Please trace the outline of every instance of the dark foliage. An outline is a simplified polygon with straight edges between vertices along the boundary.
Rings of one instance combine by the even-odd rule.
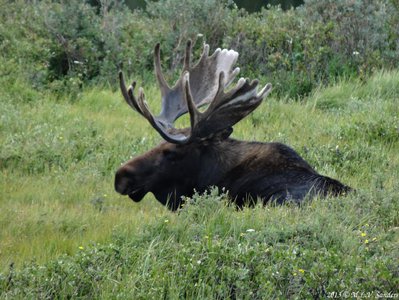
[[[88,84],[116,84],[117,70],[122,63],[126,72],[145,79],[152,70],[152,47],[157,42],[162,42],[164,67],[172,77],[180,67],[185,41],[189,38],[197,42],[195,49],[199,51],[205,40],[212,48],[221,47],[235,48],[240,54],[239,63],[245,76],[261,77],[273,83],[276,93],[294,98],[306,95],[317,85],[331,82],[341,77],[367,76],[376,69],[397,67],[399,59],[399,8],[396,1],[382,0],[355,1],[307,0],[303,6],[285,11],[275,6],[252,14],[239,9],[232,1],[205,0],[200,2],[192,0],[169,0],[147,3],[146,11],[130,11],[120,0],[99,1],[100,6],[93,6],[91,1],[12,1],[0,0],[0,47],[1,75],[11,77],[20,74],[38,89],[48,89],[60,93],[76,94],[79,89]]]

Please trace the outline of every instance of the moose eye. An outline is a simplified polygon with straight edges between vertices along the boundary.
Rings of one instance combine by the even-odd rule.
[[[182,153],[175,151],[167,150],[163,150],[163,155],[167,160],[171,161],[175,161],[180,159],[183,158],[184,155]]]

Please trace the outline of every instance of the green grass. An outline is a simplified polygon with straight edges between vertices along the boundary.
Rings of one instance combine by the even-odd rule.
[[[155,146],[161,140],[147,122],[125,104],[119,93],[103,89],[86,90],[78,99],[60,99],[32,91],[20,81],[7,82],[0,94],[0,298],[132,298],[137,299],[160,298],[232,298],[247,299],[327,297],[331,292],[358,291],[374,293],[396,292],[399,285],[397,264],[399,257],[398,219],[399,199],[399,71],[377,73],[366,82],[343,82],[319,90],[301,102],[269,98],[253,114],[235,126],[234,137],[247,140],[284,142],[294,148],[321,173],[335,178],[357,189],[357,193],[335,199],[317,199],[300,207],[284,206],[269,206],[237,211],[226,205],[225,197],[213,194],[196,196],[196,204],[190,203],[178,214],[170,213],[149,194],[139,205],[116,194],[113,189],[113,174],[122,162]],[[159,109],[156,86],[151,84],[145,88],[153,110]],[[186,117],[178,124],[187,124]]]

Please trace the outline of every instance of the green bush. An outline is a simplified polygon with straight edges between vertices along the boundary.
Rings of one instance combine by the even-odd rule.
[[[303,8],[303,12],[311,21],[325,24],[329,23],[333,24],[333,32],[334,38],[327,46],[337,53],[343,54],[341,63],[356,65],[360,72],[366,72],[381,67],[389,62],[393,36],[389,37],[391,29],[388,22],[396,13],[394,7],[386,1],[373,0],[361,1],[351,1],[345,0],[335,1],[327,0],[323,1],[307,0]]]
[[[365,76],[379,68],[397,66],[397,61],[391,59],[398,56],[397,35],[390,25],[397,25],[397,11],[390,4],[383,1],[334,1],[326,0],[324,1],[305,1],[304,6],[286,11],[272,7],[255,14],[243,13],[239,14],[229,35],[224,39],[225,45],[238,50],[241,55],[240,61],[244,66],[244,72],[248,72],[254,76],[264,76],[274,83],[275,91],[279,94],[288,94],[289,98],[308,94],[316,85],[331,82],[341,77]]]
[[[195,41],[194,52],[198,56],[204,40],[211,45],[211,51],[218,47],[230,47],[240,52],[239,63],[243,76],[256,77],[271,81],[274,85],[276,94],[297,98],[309,94],[315,86],[332,82],[341,77],[366,77],[377,69],[397,67],[399,59],[399,7],[395,0],[355,0],[324,1],[307,0],[302,7],[285,11],[278,7],[269,7],[257,13],[250,14],[237,8],[232,0],[217,1],[169,0],[148,2],[146,11],[138,10],[131,11],[119,0],[101,1],[95,6],[85,1],[71,0],[29,2],[0,0],[0,43],[1,55],[8,65],[0,67],[0,73],[16,77],[4,70],[14,63],[15,67],[13,72],[25,79],[37,89],[49,89],[60,94],[69,94],[71,98],[77,97],[80,89],[87,84],[109,84],[116,86],[118,68],[122,65],[127,75],[146,80],[152,72],[154,43],[162,42],[162,60],[167,78],[173,78],[180,71],[186,39]]]
[[[12,1],[0,0],[0,58],[2,62],[0,65],[1,82],[7,81],[11,84],[20,77],[34,87],[39,88],[47,83],[47,67],[48,57],[50,53],[50,42],[44,33],[44,27],[41,22],[41,19],[32,5],[24,3],[26,1]]]
[[[233,208],[225,206],[225,195],[219,196],[213,190],[210,194],[195,195],[192,203],[182,210],[180,215],[174,220],[164,217],[147,226],[140,235],[116,233],[112,242],[106,245],[92,245],[72,256],[63,256],[44,265],[31,263],[16,272],[12,267],[7,274],[0,274],[0,295],[7,298],[38,298],[42,299],[65,298],[100,299],[117,298],[156,299],[160,298],[171,299],[187,298],[192,299],[255,299],[296,298],[301,299],[324,298],[340,292],[370,294],[394,292],[398,282],[396,260],[397,250],[392,249],[395,233],[385,229],[383,224],[373,225],[374,217],[384,215],[387,226],[393,226],[395,215],[395,200],[379,192],[372,196],[379,200],[372,205],[364,206],[365,195],[349,198],[344,201],[319,201],[301,208],[285,206],[279,207],[256,208],[236,213]]]

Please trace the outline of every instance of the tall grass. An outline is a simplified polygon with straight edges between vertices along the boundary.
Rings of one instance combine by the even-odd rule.
[[[399,71],[378,73],[366,82],[340,82],[333,86],[317,90],[303,102],[270,98],[251,115],[236,126],[233,135],[238,139],[283,142],[293,147],[321,173],[338,179],[356,189],[356,193],[337,199],[317,199],[300,207],[282,206],[269,206],[237,211],[225,204],[225,196],[209,195],[199,195],[178,214],[170,213],[149,194],[139,205],[113,192],[113,175],[120,163],[155,146],[161,140],[143,118],[129,109],[119,94],[103,89],[88,89],[77,99],[58,99],[31,91],[22,82],[14,82],[0,93],[0,268],[0,296],[7,298],[67,298],[71,297],[104,298],[237,298],[244,299],[325,297],[339,291],[380,293],[397,292],[398,280],[399,142]],[[152,107],[157,107],[159,95],[154,85],[148,84],[146,93]]]

